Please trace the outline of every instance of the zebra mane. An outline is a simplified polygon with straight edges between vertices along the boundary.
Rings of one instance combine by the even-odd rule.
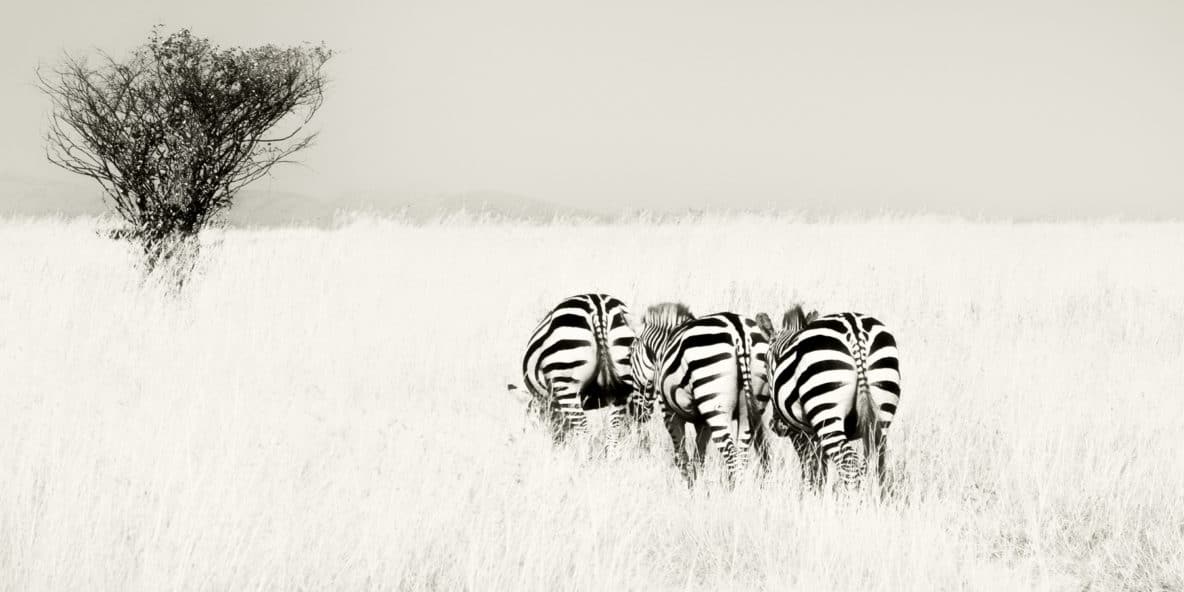
[[[650,306],[647,310],[643,318],[643,323],[648,326],[657,326],[672,329],[687,321],[694,319],[694,315],[690,311],[688,306],[682,303],[665,302]]]
[[[812,322],[819,317],[818,311],[814,310],[807,314],[804,311],[801,304],[795,304],[783,314],[782,321],[781,332],[782,334],[791,336],[802,330],[806,325]]]

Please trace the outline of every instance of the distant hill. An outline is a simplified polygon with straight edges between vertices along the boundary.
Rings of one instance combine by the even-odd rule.
[[[297,224],[320,226],[331,226],[340,214],[358,213],[397,217],[416,222],[422,222],[460,212],[487,215],[515,220],[546,222],[558,217],[574,217],[600,219],[603,215],[514,194],[491,192],[471,192],[459,194],[430,195],[411,198],[376,194],[349,194],[336,197],[318,197],[301,194],[275,192],[243,191],[228,217],[231,224],[242,226],[279,226]]]
[[[0,216],[33,216],[58,215],[69,217],[100,214],[106,210],[101,197],[101,191],[96,185],[92,186],[78,185],[59,181],[34,179],[23,177],[3,175],[0,179]]]
[[[460,212],[485,215],[515,220],[546,222],[558,217],[574,217],[598,220],[608,218],[605,214],[591,212],[514,194],[494,192],[471,192],[456,194],[428,195],[411,198],[373,193],[344,195],[335,197],[248,189],[241,192],[228,216],[228,222],[234,226],[274,226],[305,225],[323,227],[332,226],[343,215],[362,213],[403,218],[415,222],[422,222]],[[0,176],[0,216],[41,216],[56,215],[70,217],[99,215],[107,211],[101,192],[96,186],[12,176]]]

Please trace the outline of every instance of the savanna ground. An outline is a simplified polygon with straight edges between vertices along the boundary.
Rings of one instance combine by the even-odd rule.
[[[94,235],[95,221],[0,221],[0,590],[927,590],[931,589],[1184,590],[1184,225],[1118,223],[1013,225],[916,218],[818,222],[709,217],[676,221],[534,226],[461,219],[422,227],[364,219],[340,229],[232,230],[213,236],[200,277],[177,297],[140,282],[124,247]],[[825,311],[849,309],[875,313],[896,330],[905,390],[890,442],[899,495],[879,504],[802,493],[789,443],[781,442],[774,474],[727,491],[709,478],[690,491],[676,477],[665,446],[607,461],[573,449],[552,450],[503,387],[516,376],[522,347],[541,315],[562,296],[601,290],[624,298],[637,312],[657,300],[684,299],[697,313],[779,311],[795,299]]]

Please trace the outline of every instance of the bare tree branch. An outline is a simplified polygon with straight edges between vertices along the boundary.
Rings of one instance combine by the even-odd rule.
[[[185,30],[165,36],[156,28],[147,42],[122,61],[100,52],[101,64],[93,67],[86,59],[67,55],[52,72],[36,71],[41,90],[50,98],[52,110],[46,135],[48,160],[59,167],[98,181],[116,213],[132,228],[128,235],[141,243],[150,258],[172,239],[194,236],[232,205],[238,190],[266,175],[277,164],[293,162],[294,155],[310,146],[316,134],[304,130],[323,103],[326,81],[321,69],[332,53],[322,46],[233,48],[223,49]]]

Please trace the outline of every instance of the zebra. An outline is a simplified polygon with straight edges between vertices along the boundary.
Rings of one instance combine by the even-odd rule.
[[[683,324],[695,318],[687,306],[682,303],[667,302],[650,306],[642,317],[641,326],[630,352],[630,364],[639,395],[634,413],[642,423],[647,422],[652,415],[656,399],[653,381],[658,357],[665,348],[674,332]]]
[[[827,461],[835,464],[844,485],[849,489],[857,486],[864,478],[874,457],[876,482],[882,486],[885,466],[885,436],[897,408],[901,391],[897,348],[894,336],[879,319],[862,313],[846,312],[818,316],[817,312],[806,315],[799,304],[784,313],[781,331],[774,336],[768,366],[771,395],[768,399],[758,395],[755,400],[762,413],[762,422],[769,431],[791,438],[802,465],[803,480],[817,489],[825,481]],[[862,441],[862,447],[852,446],[854,441]]]
[[[562,442],[569,433],[587,432],[587,418],[585,411],[609,408],[610,440],[614,442],[624,426],[626,404],[632,399],[635,388],[629,360],[635,334],[629,323],[630,311],[620,299],[604,294],[582,294],[566,298],[543,318],[528,342],[522,364],[523,380],[529,395],[528,412],[542,417],[555,442]]]
[[[652,387],[660,396],[664,422],[674,447],[675,464],[688,484],[693,482],[694,474],[685,449],[686,424],[695,425],[697,462],[702,462],[709,439],[723,456],[727,483],[733,483],[738,470],[746,464],[748,451],[761,424],[748,403],[754,393],[768,393],[766,370],[769,339],[754,320],[734,313],[727,312],[708,315],[684,323],[674,333],[660,355]]]

